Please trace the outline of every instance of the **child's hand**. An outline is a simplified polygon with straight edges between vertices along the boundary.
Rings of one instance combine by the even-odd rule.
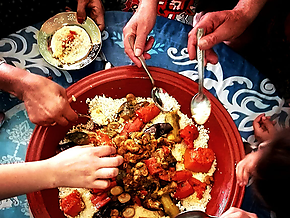
[[[245,156],[245,158],[238,163],[236,169],[237,181],[240,186],[244,186],[247,185],[249,178],[252,174],[263,151],[261,150],[257,150],[259,151],[253,152]]]
[[[258,142],[261,142],[269,140],[273,138],[277,131],[274,125],[277,123],[275,121],[271,121],[269,116],[265,116],[265,114],[261,114],[253,121],[254,133],[255,137]]]

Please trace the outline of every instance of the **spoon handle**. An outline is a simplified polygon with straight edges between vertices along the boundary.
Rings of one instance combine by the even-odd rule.
[[[154,80],[151,74],[148,69],[147,65],[145,61],[145,59],[143,55],[139,56],[138,57],[136,56],[140,61],[144,69],[149,77],[153,87],[155,86]],[[135,39],[134,36],[130,35],[128,39],[129,41],[129,43],[133,51],[134,51],[134,43]]]
[[[197,54],[198,68],[199,84],[199,88],[198,92],[202,94],[203,92],[204,73],[204,50],[201,50],[198,45],[200,39],[203,35],[204,33],[204,29],[202,28],[198,28],[197,33]]]

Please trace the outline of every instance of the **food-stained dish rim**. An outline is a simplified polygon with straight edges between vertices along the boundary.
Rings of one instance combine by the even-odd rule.
[[[217,209],[210,214],[219,216],[227,209],[231,206],[240,207],[243,199],[244,191],[244,187],[241,187],[237,184],[234,170],[236,163],[244,157],[244,152],[242,140],[236,126],[231,117],[226,110],[216,98],[209,92],[205,90],[205,92],[209,97],[213,107],[212,116],[214,116],[217,123],[222,130],[226,137],[225,143],[232,146],[228,146],[229,159],[225,160],[232,165],[230,173],[231,179],[226,182],[228,191],[218,191],[218,198],[223,198],[223,202],[219,202],[220,204],[212,205]],[[73,107],[75,102],[72,101],[72,95],[76,98],[92,90],[99,92],[93,94],[99,94],[106,93],[106,90],[99,90],[98,86],[111,83],[118,82],[121,80],[139,80],[147,86],[145,87],[150,87],[150,82],[143,70],[133,66],[124,66],[102,71],[90,75],[71,86],[67,89],[68,95]],[[157,84],[162,86],[161,84],[172,86],[173,91],[175,86],[179,91],[184,91],[191,95],[197,94],[197,84],[191,80],[174,72],[165,69],[154,67],[150,67]],[[37,126],[34,131],[28,149],[26,161],[31,161],[38,160],[41,156],[44,143],[46,139],[46,135],[51,127],[43,127]],[[41,191],[39,191],[27,195],[29,201],[32,207],[31,209],[36,218],[38,216],[50,218],[49,212],[47,211]],[[120,90],[120,87],[110,87],[113,89]],[[115,94],[108,95],[113,98],[116,98]],[[129,91],[129,87],[121,87],[124,89]],[[189,100],[188,105],[188,112],[184,112],[189,115]],[[149,97],[150,93],[149,94],[143,97]],[[211,117],[208,121],[211,122]]]
[[[39,51],[42,56],[45,60],[47,62],[53,66],[59,69],[64,70],[75,70],[80,69],[86,66],[92,62],[97,56],[102,46],[101,33],[98,27],[94,21],[89,17],[84,22],[83,24],[79,24],[76,18],[76,12],[61,12],[50,18],[43,23],[37,35],[37,43]],[[64,26],[71,26],[69,25],[78,26],[84,29],[89,35],[92,42],[91,48],[87,55],[82,59],[72,64],[66,65],[62,65],[60,61],[52,57],[52,52],[48,48],[49,41],[55,32]]]

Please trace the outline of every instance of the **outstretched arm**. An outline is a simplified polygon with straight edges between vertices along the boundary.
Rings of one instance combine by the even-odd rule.
[[[86,146],[77,146],[62,152],[55,156],[49,159],[40,161],[30,162],[15,164],[0,165],[0,200],[14,196],[28,193],[45,189],[60,187],[64,187],[103,188],[107,188],[110,184],[108,178],[112,178],[118,176],[118,166],[123,163],[123,158],[121,156],[109,157],[110,155],[115,154],[116,150],[111,146],[102,146],[98,147]]]
[[[31,122],[36,124],[45,126],[50,125],[55,122],[61,125],[67,125],[69,121],[75,121],[78,117],[71,107],[68,101],[66,91],[63,87],[52,81],[42,76],[37,75],[24,70],[4,63],[0,65],[0,89],[14,95],[19,99],[24,101],[26,109],[28,113],[29,118]]]
[[[124,40],[124,48],[126,53],[135,64],[139,67],[141,67],[141,63],[136,56],[143,54],[146,59],[150,59],[150,54],[146,53],[152,46],[154,42],[154,38],[150,37],[147,41],[147,37],[155,25],[157,13],[157,6],[158,0],[141,0],[137,10],[131,18],[126,25],[123,30]],[[131,35],[135,38],[134,51],[131,48],[129,41],[129,37]]]
[[[198,28],[204,28],[205,32],[205,36],[200,39],[199,44],[200,49],[205,50],[205,55],[206,63],[208,62],[214,64],[218,63],[218,58],[212,49],[213,46],[224,41],[229,41],[234,39],[240,36],[245,30],[255,19],[267,1],[268,0],[240,0],[236,6],[232,10],[228,10],[212,12],[207,13],[201,17],[199,21],[190,32],[188,36],[188,48],[189,58],[192,60],[196,58],[196,48],[197,44],[196,33]]]

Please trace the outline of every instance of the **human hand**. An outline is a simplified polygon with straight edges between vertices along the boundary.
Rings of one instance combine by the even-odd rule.
[[[274,125],[276,124],[276,122],[269,119],[272,117],[268,116],[265,116],[265,114],[260,114],[258,117],[257,116],[253,122],[254,134],[257,141],[261,142],[269,140],[273,138],[277,132],[277,131]]]
[[[153,37],[146,38],[155,25],[157,13],[157,2],[156,5],[150,5],[150,7],[145,7],[139,6],[138,9],[131,18],[123,29],[124,41],[124,48],[125,52],[129,57],[138,67],[142,67],[141,63],[137,57],[141,56],[143,54],[145,59],[149,59],[152,57],[146,52],[152,48],[154,41]],[[129,37],[135,37],[134,52],[129,43]]]
[[[236,170],[237,181],[240,186],[244,186],[247,185],[249,178],[253,173],[257,164],[257,163],[261,156],[263,152],[263,150],[258,150],[255,152],[249,153],[249,154],[245,156],[245,158],[240,161],[237,165]]]
[[[204,28],[204,35],[199,41],[198,45],[201,50],[205,50],[205,66],[209,61],[209,63],[216,64],[218,61],[218,57],[212,49],[213,46],[221,42],[231,40],[236,38],[242,34],[247,27],[251,22],[251,21],[242,9],[235,9],[231,10],[227,10],[207,13],[203,15],[202,12],[198,16],[201,18],[189,33],[188,36],[188,52],[190,60],[196,59],[196,53],[197,41],[196,34],[198,28]]]
[[[231,208],[221,215],[220,218],[257,218],[257,215],[253,213],[247,212],[241,209],[233,207],[231,207]]]
[[[46,126],[56,123],[64,126],[68,124],[69,121],[74,121],[78,119],[77,115],[70,106],[67,97],[66,90],[61,86],[45,77],[41,76],[32,73],[28,73],[23,76],[22,82],[23,83],[19,85],[20,89],[17,96],[22,100],[23,100],[29,117],[30,121],[35,124]]]
[[[117,176],[119,171],[117,167],[124,162],[122,156],[109,157],[116,153],[116,149],[111,146],[104,146],[94,147],[89,145],[87,146],[78,146],[68,149],[49,159],[48,160],[50,169],[52,169],[52,176],[56,187],[73,187],[94,188],[98,188],[102,189],[107,188],[110,184],[109,178],[113,178]]]
[[[105,25],[104,14],[105,10],[101,0],[78,0],[77,11],[77,18],[79,23],[83,23],[86,19],[87,14],[88,12],[88,16],[92,18],[98,26],[101,32],[102,31],[105,29]]]

